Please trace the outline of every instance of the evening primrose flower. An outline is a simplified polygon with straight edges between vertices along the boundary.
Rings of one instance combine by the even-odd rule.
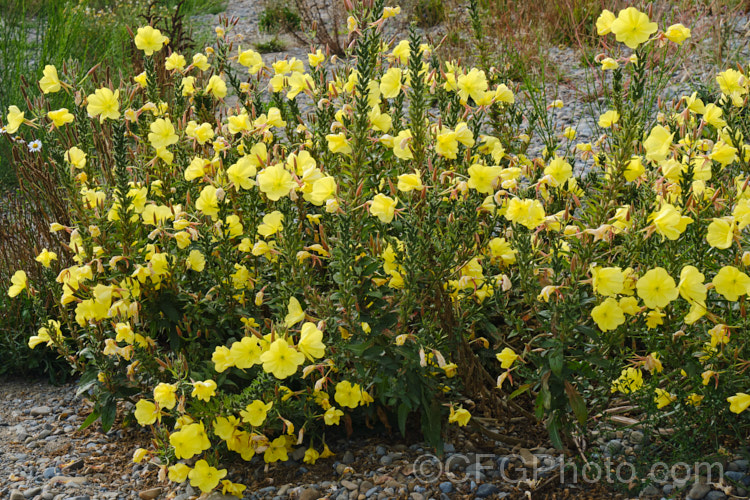
[[[605,296],[609,296],[613,297],[622,292],[624,287],[625,275],[620,267],[608,267],[592,266],[591,270],[592,278],[592,287],[595,293]]]
[[[683,25],[679,23],[678,24],[674,24],[668,27],[665,33],[666,38],[675,43],[681,45],[685,40],[691,36],[691,30]]]
[[[646,306],[653,309],[666,307],[670,302],[676,299],[679,294],[677,287],[673,278],[668,274],[666,270],[660,267],[657,267],[648,271],[637,281],[636,286],[638,295],[643,301]]]
[[[653,223],[657,233],[671,240],[676,240],[685,230],[687,225],[693,222],[692,218],[682,215],[676,207],[668,203],[664,203],[658,211],[651,214],[649,218]]]
[[[402,174],[398,176],[398,183],[397,187],[399,191],[404,192],[408,192],[413,190],[420,191],[424,188],[421,180],[419,172],[416,171],[412,174]]]
[[[501,362],[501,369],[509,369],[513,364],[519,356],[510,348],[506,347],[501,352],[496,354],[496,359]]]
[[[253,50],[240,51],[238,57],[238,61],[241,65],[246,67],[251,75],[257,74],[263,67],[264,65],[261,54]]]
[[[745,393],[736,393],[735,395],[727,398],[727,400],[730,404],[730,411],[734,413],[739,414],[745,411],[750,405],[750,395]]]
[[[465,104],[470,96],[475,101],[481,100],[488,88],[488,85],[485,72],[476,68],[472,68],[467,74],[459,76],[457,82],[458,92],[461,103]]]
[[[344,415],[343,411],[335,407],[329,407],[325,412],[323,416],[325,425],[331,426],[340,424],[340,417]]]
[[[382,96],[385,98],[395,98],[401,91],[403,72],[401,68],[389,68],[381,79],[379,88]]]
[[[27,277],[26,273],[22,270],[17,270],[11,278],[11,285],[8,291],[8,296],[12,298],[18,296],[22,291],[26,289],[28,284]]]
[[[10,134],[14,134],[25,121],[25,112],[20,111],[18,107],[14,105],[9,106],[9,107],[5,117],[6,123],[5,127],[5,131]]]
[[[243,422],[248,423],[254,427],[260,427],[265,421],[267,417],[267,414],[273,406],[273,402],[265,403],[259,400],[254,400],[253,402],[247,405],[245,409],[240,412]]]
[[[624,312],[617,300],[611,297],[607,297],[603,302],[592,309],[591,314],[592,319],[596,322],[597,326],[604,332],[614,330],[625,322]]]
[[[44,267],[49,268],[52,261],[57,260],[57,255],[55,252],[51,252],[45,248],[40,253],[35,259],[37,262],[41,263]]]
[[[168,117],[167,119],[157,118],[150,126],[150,133],[147,135],[150,143],[154,149],[164,148],[176,143],[178,141],[178,137],[175,132],[175,129]]]
[[[610,33],[612,24],[616,18],[616,16],[610,10],[604,9],[596,21],[597,35],[603,36]]]
[[[733,266],[723,266],[712,281],[715,291],[726,299],[733,302],[738,300],[740,296],[750,293],[750,277]]]
[[[676,395],[672,394],[667,391],[660,388],[655,388],[655,394],[654,401],[657,405],[657,409],[661,409],[672,403],[677,397]]]
[[[601,115],[600,116],[598,121],[598,125],[603,128],[608,128],[615,124],[619,121],[620,117],[619,113],[615,110],[609,110]]]
[[[719,249],[726,249],[731,247],[734,241],[735,231],[737,227],[733,217],[714,218],[710,224],[709,223],[706,239],[710,246]]]
[[[393,220],[395,213],[395,208],[398,204],[398,200],[385,195],[379,192],[370,202],[370,211],[371,215],[376,216],[382,222],[388,224]]]
[[[52,122],[55,126],[59,128],[66,124],[74,121],[74,116],[69,112],[67,108],[60,108],[60,109],[48,112],[47,116]]]
[[[135,44],[138,49],[144,51],[146,56],[150,56],[155,52],[160,51],[164,44],[168,41],[167,37],[163,36],[159,30],[149,26],[147,26],[138,28],[137,33],[134,39]]]
[[[55,93],[61,90],[61,84],[56,67],[52,65],[45,65],[43,72],[43,77],[39,81],[39,85],[42,90],[44,94]]]
[[[277,201],[281,198],[287,196],[296,185],[290,173],[284,168],[283,164],[279,163],[266,168],[257,175],[257,181],[259,189],[272,201]]]
[[[99,117],[100,123],[107,119],[117,120],[120,116],[119,105],[119,89],[113,92],[108,88],[104,87],[97,90],[92,94],[87,97],[87,113],[92,118]]]
[[[664,160],[667,156],[672,145],[672,140],[675,135],[662,125],[656,125],[651,131],[648,137],[643,143],[643,145],[646,151],[646,159],[657,163]]]
[[[178,53],[174,52],[169,55],[165,60],[165,69],[169,71],[176,70],[182,71],[186,65],[186,60],[184,56]]]
[[[485,194],[492,194],[494,191],[495,182],[502,172],[502,167],[498,166],[488,166],[480,164],[472,164],[468,170],[469,178],[467,185],[470,189],[474,189],[479,192]]]
[[[177,402],[176,395],[177,386],[175,384],[159,383],[154,389],[154,399],[156,403],[158,403],[161,408],[172,409],[174,408]]]
[[[220,480],[226,476],[228,470],[224,469],[219,470],[209,465],[206,460],[201,459],[195,463],[194,467],[188,474],[191,486],[199,488],[203,493],[207,493],[213,490],[219,484]]]
[[[287,444],[286,436],[279,436],[270,443],[264,454],[264,461],[267,463],[271,463],[279,461],[288,461]]]
[[[322,358],[325,354],[325,345],[322,341],[323,336],[323,332],[317,328],[315,324],[311,322],[305,322],[301,328],[300,339],[297,346],[298,350],[310,361],[314,361],[314,359]]]
[[[449,419],[449,423],[455,423],[461,427],[463,427],[467,425],[471,418],[471,415],[469,411],[463,408],[460,408],[456,411],[452,405],[450,409]]]
[[[351,154],[352,150],[351,146],[344,133],[337,134],[330,134],[326,135],[326,137],[328,148],[332,153]]]
[[[303,460],[303,462],[312,465],[314,465],[319,458],[320,457],[320,453],[311,447],[306,450]]]
[[[156,421],[161,419],[161,412],[157,408],[155,404],[149,400],[141,399],[136,404],[134,414],[139,425],[145,426],[154,424]]]
[[[508,220],[522,225],[531,230],[537,228],[545,219],[545,213],[540,201],[536,199],[528,199],[522,200],[518,198],[514,198],[510,200],[505,216]]]
[[[622,42],[631,49],[635,49],[641,44],[648,40],[649,36],[657,31],[658,27],[656,23],[650,22],[648,16],[633,7],[629,7],[620,11],[617,17],[610,25],[611,32],[615,34],[618,42]]]
[[[277,338],[261,356],[264,371],[271,374],[278,379],[284,379],[296,373],[298,367],[305,361],[305,356],[300,352],[290,347],[284,339]]]
[[[221,77],[217,75],[213,75],[209,80],[208,84],[205,88],[205,93],[210,93],[217,99],[223,99],[227,94],[227,87],[225,81]]]
[[[639,390],[643,384],[643,377],[640,369],[632,367],[627,368],[622,370],[620,377],[614,381],[611,388],[611,392],[621,391],[624,394],[628,394]]]
[[[334,398],[339,405],[350,408],[355,408],[362,402],[362,391],[359,384],[352,385],[349,381],[343,380],[336,385],[336,390]]]

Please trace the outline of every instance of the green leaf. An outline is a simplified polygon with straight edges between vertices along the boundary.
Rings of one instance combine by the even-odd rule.
[[[552,443],[555,448],[559,450],[563,449],[563,444],[560,433],[561,429],[557,416],[553,416],[549,421],[547,425],[547,429]]]
[[[108,398],[102,409],[101,418],[102,429],[105,433],[109,431],[114,423],[116,417],[117,411],[117,400],[114,398]]]
[[[565,390],[572,409],[580,425],[584,425],[588,415],[586,405],[581,395],[577,391],[574,386],[567,381],[565,381]]]
[[[405,436],[407,418],[410,412],[409,406],[405,403],[401,403],[398,407],[397,413],[399,430],[404,438]]]
[[[563,356],[562,349],[558,347],[550,351],[548,358],[549,358],[549,365],[551,370],[555,375],[560,376],[562,371],[563,363]]]
[[[517,390],[516,390],[510,394],[509,399],[513,399],[526,392],[533,386],[529,383],[521,385]]]
[[[88,427],[99,418],[100,414],[97,410],[94,410],[85,420],[78,429],[78,431],[82,431]]]

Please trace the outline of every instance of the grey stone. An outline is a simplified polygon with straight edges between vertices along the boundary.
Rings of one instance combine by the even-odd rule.
[[[671,484],[667,484],[662,487],[662,492],[666,495],[671,495],[671,494],[674,490],[675,486]]]
[[[387,450],[384,446],[380,445],[376,447],[376,454],[380,456],[382,456],[386,455],[387,451]]]
[[[25,500],[26,497],[23,494],[23,493],[18,490],[11,490],[9,500]]]
[[[42,488],[40,487],[35,487],[27,490],[24,493],[25,498],[30,498],[34,497],[38,495],[42,492]]]
[[[290,455],[293,460],[297,461],[301,461],[304,457],[306,451],[304,447],[298,447]]]
[[[318,500],[321,496],[320,491],[315,488],[305,488],[301,493],[298,500]]]
[[[58,468],[54,467],[49,467],[44,470],[43,475],[44,479],[50,479],[54,477],[59,474],[60,474],[60,470]]]
[[[355,459],[354,455],[351,451],[347,450],[344,454],[342,458],[342,462],[347,465],[354,463]]]
[[[388,466],[392,464],[393,460],[392,459],[389,455],[385,455],[380,458],[380,464],[384,466]]]
[[[453,484],[449,481],[444,481],[439,484],[439,487],[442,493],[446,493],[444,494],[451,493],[453,490]]]
[[[745,474],[741,472],[729,470],[729,471],[725,472],[725,476],[731,480],[737,482],[743,481],[742,480]]]
[[[658,488],[654,485],[653,484],[649,484],[648,486],[641,491],[639,496],[642,498],[647,497],[645,498],[658,496],[661,494]]]
[[[711,487],[705,484],[698,482],[696,482],[692,487],[688,493],[687,499],[692,500],[700,500],[704,498],[708,493],[711,489]]]
[[[214,491],[214,492],[207,496],[204,500],[237,500],[237,497],[228,495],[224,495],[217,491]]]
[[[358,485],[352,481],[346,480],[341,480],[341,485],[350,491],[354,491],[358,489]]]
[[[719,491],[711,491],[705,496],[705,500],[724,500],[728,497],[723,492]]]
[[[608,442],[606,446],[606,450],[613,455],[618,453],[623,449],[623,445],[621,441],[618,439],[613,439]]]
[[[636,430],[635,430],[630,433],[630,437],[629,438],[631,442],[635,444],[639,444],[643,442],[644,438],[644,436],[643,432]]]
[[[476,491],[476,497],[481,498],[485,498],[491,495],[496,494],[500,492],[499,488],[495,485],[490,483],[484,483],[479,486]]]
[[[446,453],[455,453],[455,446],[451,443],[445,443],[444,446],[443,451]]]
[[[365,497],[368,498],[369,498],[374,495],[380,491],[380,487],[374,486],[370,488],[365,492]]]
[[[153,500],[159,497],[162,493],[163,489],[158,487],[139,492],[138,495],[141,500]]]
[[[29,414],[32,416],[43,416],[47,415],[51,413],[51,408],[48,406],[36,406],[31,408]]]

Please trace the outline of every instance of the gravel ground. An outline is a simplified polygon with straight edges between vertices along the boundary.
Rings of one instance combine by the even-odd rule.
[[[356,441],[339,440],[328,443],[337,455],[311,466],[301,463],[304,447],[293,452],[290,461],[266,467],[259,461],[228,463],[229,479],[249,485],[245,499],[359,500],[400,498],[413,500],[475,498],[533,498],[556,498],[681,498],[717,500],[747,496],[750,485],[747,447],[727,456],[718,475],[680,480],[654,480],[650,484],[634,482],[613,492],[612,486],[588,482],[561,467],[562,459],[545,441],[545,432],[524,421],[515,427],[497,429],[507,435],[534,436],[538,442],[525,444],[528,448],[490,441],[469,432],[453,434],[442,458],[435,457],[424,443],[410,443],[387,437],[373,437]],[[14,500],[174,499],[183,500],[197,498],[199,493],[186,484],[178,486],[158,482],[158,463],[132,464],[131,457],[136,447],[149,447],[150,435],[142,429],[115,430],[103,435],[96,424],[81,432],[77,429],[92,409],[88,401],[75,397],[75,384],[56,387],[40,381],[0,380],[0,498]],[[579,130],[576,142],[595,141],[598,131],[583,99],[587,76],[576,50],[552,47],[550,57],[564,72],[548,93],[550,100],[561,98],[566,105],[555,113],[556,128],[573,125]],[[648,445],[641,430],[611,429],[597,432],[588,447],[598,450],[601,459],[615,464],[633,460]],[[258,29],[259,0],[230,0],[226,14],[241,18],[237,26],[244,47],[266,38]],[[675,84],[668,89],[668,95],[679,96],[688,89],[688,81],[710,82],[718,68],[694,58],[674,75]],[[292,56],[306,62],[307,49],[286,38],[287,50],[263,55],[267,63]],[[203,16],[192,21],[210,28],[217,24],[218,16]],[[403,24],[392,24],[387,38],[403,33]],[[746,16],[733,19],[738,31],[748,24]],[[533,468],[539,474],[528,481],[518,481]],[[232,499],[213,492],[209,500]],[[531,151],[541,150],[541,143],[534,142]],[[440,36],[440,26],[431,34]]]

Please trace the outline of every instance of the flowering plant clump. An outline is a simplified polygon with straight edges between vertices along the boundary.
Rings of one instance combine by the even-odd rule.
[[[34,283],[19,269],[7,293],[34,297],[40,286],[56,286],[59,302],[28,345],[52,345],[82,373],[81,387],[97,396],[96,417],[107,427],[114,421],[117,400],[131,400],[138,425],[152,427],[156,449],[136,451],[137,461],[157,452],[170,481],[186,481],[205,492],[218,488],[241,497],[244,487],[226,480],[218,451],[282,462],[294,446],[307,445],[306,463],[331,455],[324,438],[328,427],[352,428],[352,419],[395,420],[403,433],[409,419],[416,416],[426,438],[440,449],[443,424],[469,425],[481,402],[531,395],[557,447],[574,426],[585,427],[588,413],[623,393],[649,411],[654,420],[684,417],[690,426],[706,417],[731,429],[749,405],[746,297],[750,291],[750,254],[742,251],[750,206],[745,110],[748,85],[743,73],[728,69],[716,78],[722,93],[702,101],[696,94],[671,103],[654,119],[644,101],[651,54],[683,42],[690,32],[675,25],[663,31],[636,9],[603,13],[596,25],[601,35],[612,33],[634,53],[612,53],[610,108],[600,119],[602,135],[595,144],[574,144],[575,130],[561,131],[538,159],[526,157],[529,128],[500,133],[521,108],[511,82],[497,81],[496,72],[440,61],[415,35],[390,47],[379,36],[386,12],[381,1],[352,11],[353,65],[333,66],[322,51],[268,65],[258,53],[227,42],[228,25],[218,28],[216,47],[190,57],[170,51],[167,39],[151,26],[138,29],[134,42],[145,58],[145,71],[120,87],[47,69],[40,85],[46,96],[5,114],[5,132],[30,134],[41,142],[41,151],[18,148],[20,162],[45,167],[65,191],[72,223],[51,225],[65,241],[66,256],[41,252],[37,264],[50,269],[48,283]],[[168,84],[157,85],[154,55],[164,50]],[[586,174],[573,175],[576,161],[589,165]]]

